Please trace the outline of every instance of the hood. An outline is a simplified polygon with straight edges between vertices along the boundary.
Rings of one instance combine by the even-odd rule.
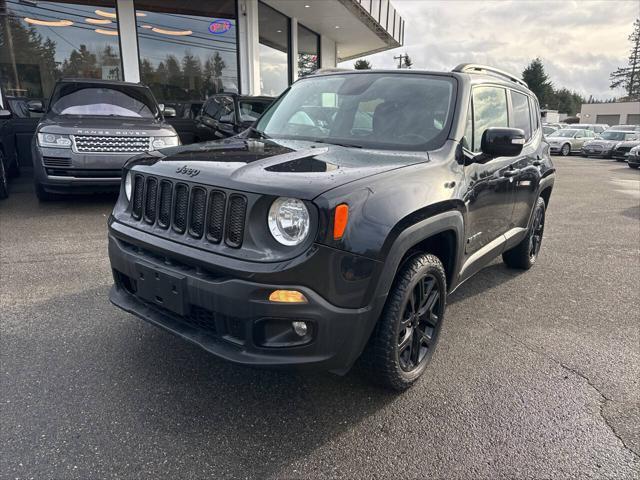
[[[591,140],[587,142],[585,142],[585,145],[596,145],[608,147],[616,145],[621,142],[619,141],[621,140],[611,140],[601,139],[597,139],[595,140]]]
[[[112,135],[159,136],[178,135],[170,124],[149,118],[98,117],[52,116],[48,115],[42,118],[38,126],[38,132],[66,134],[104,135],[108,136]]]
[[[328,144],[305,141],[279,140],[256,140],[236,137],[223,140],[166,149],[136,157],[127,166],[146,173],[240,191],[293,197],[310,200],[328,190],[362,178],[409,165],[430,161],[426,152],[405,152],[351,148]]]
[[[632,148],[636,146],[640,145],[640,140],[626,140],[628,141],[624,141],[618,142],[616,146],[619,147],[630,147]]]

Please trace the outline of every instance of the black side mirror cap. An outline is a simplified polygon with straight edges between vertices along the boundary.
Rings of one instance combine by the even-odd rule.
[[[481,140],[481,150],[483,154],[489,157],[512,157],[520,154],[526,141],[525,133],[522,129],[499,127],[492,127],[484,130]]]
[[[44,105],[42,101],[40,100],[31,100],[27,102],[27,108],[30,112],[39,113],[43,113],[44,111]]]

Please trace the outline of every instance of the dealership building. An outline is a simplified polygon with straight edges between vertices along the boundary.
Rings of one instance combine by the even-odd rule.
[[[388,0],[204,0],[187,2],[175,0],[96,0],[80,1],[0,0],[0,85],[6,97],[47,98],[56,80],[63,77],[84,77],[143,82],[151,87],[159,102],[167,104],[198,102],[215,93],[234,92],[245,94],[277,95],[295,80],[320,68],[335,67],[338,62],[402,46],[405,22]]]

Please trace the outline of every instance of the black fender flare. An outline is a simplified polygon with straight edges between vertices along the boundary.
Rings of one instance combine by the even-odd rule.
[[[386,256],[379,278],[374,296],[377,299],[386,296],[391,288],[397,272],[400,267],[400,263],[405,255],[411,248],[430,237],[449,230],[455,232],[455,257],[453,267],[453,272],[450,288],[456,283],[464,252],[464,217],[460,210],[455,209],[436,214],[409,226],[402,231],[393,242]]]

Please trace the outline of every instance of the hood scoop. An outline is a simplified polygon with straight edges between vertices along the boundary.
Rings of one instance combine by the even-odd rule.
[[[247,172],[254,172],[256,168],[274,172],[305,173],[314,171],[325,172],[329,170],[325,169],[310,170],[309,165],[314,163],[326,165],[327,164],[313,157],[324,154],[330,150],[326,147],[320,148],[310,148],[282,154],[272,157],[268,157],[243,166],[235,170],[231,175],[232,179],[240,178]]]

